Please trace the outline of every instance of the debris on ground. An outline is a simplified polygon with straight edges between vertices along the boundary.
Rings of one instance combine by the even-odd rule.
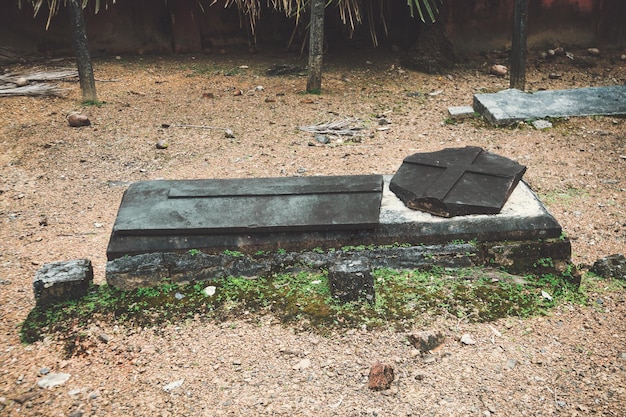
[[[53,84],[45,83],[37,83],[40,81],[51,81],[64,80],[78,77],[77,70],[64,68],[62,69],[47,71],[40,71],[28,73],[11,73],[0,76],[0,97],[13,96],[58,96],[67,90]]]
[[[356,124],[360,121],[356,118],[344,118],[346,119],[326,123],[322,122],[314,125],[306,126],[299,126],[298,130],[318,134],[328,134],[342,136],[355,136],[364,128]]]

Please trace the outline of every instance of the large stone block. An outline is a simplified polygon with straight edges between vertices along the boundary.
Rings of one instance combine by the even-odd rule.
[[[80,260],[63,261],[45,264],[37,272],[33,284],[34,295],[37,305],[41,307],[46,307],[64,301],[81,298],[87,294],[90,286],[93,281],[93,268],[90,260],[86,259],[78,259]]]

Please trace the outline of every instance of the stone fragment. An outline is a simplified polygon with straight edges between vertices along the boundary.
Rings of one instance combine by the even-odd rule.
[[[599,49],[597,48],[588,48],[587,51],[588,55],[591,56],[597,57],[601,55],[601,53]]]
[[[626,280],[626,257],[622,254],[615,254],[598,259],[593,265],[590,271],[604,278],[613,278],[622,280]]]
[[[442,346],[445,342],[445,336],[442,332],[436,331],[423,331],[415,334],[408,335],[408,339],[411,344],[422,353],[436,350]]]
[[[34,391],[30,391],[17,396],[12,398],[12,400],[21,405],[39,396],[39,392]]]
[[[169,147],[169,143],[167,141],[163,140],[159,140],[156,144],[156,148],[161,150],[166,149]]]
[[[293,366],[294,371],[295,370],[303,370],[309,368],[311,365],[311,360],[307,358],[300,360],[296,365]]]
[[[473,107],[469,106],[452,106],[448,108],[449,116],[453,119],[457,120],[461,119],[465,119],[473,117],[475,113]]]
[[[14,81],[15,83],[18,87],[22,87],[28,85],[29,83],[28,79],[27,79],[24,77],[19,77]]]
[[[460,342],[464,345],[475,345],[476,343],[476,341],[468,334],[463,334],[460,340]]]
[[[375,298],[374,287],[374,281],[370,263],[367,258],[359,258],[351,260],[336,262],[329,270],[328,275],[330,290],[333,297],[344,303],[354,301],[362,300],[364,299],[373,304]]]
[[[490,74],[502,77],[506,75],[508,71],[507,67],[503,65],[497,64],[495,64],[490,67]]]
[[[371,366],[368,381],[368,388],[377,391],[389,389],[394,379],[394,372],[393,368],[389,365],[382,364],[381,362],[376,362]]]
[[[163,386],[163,390],[168,393],[178,388],[183,384],[185,379],[183,378],[184,379],[177,380]]]
[[[76,113],[71,113],[67,118],[69,126],[74,127],[78,127],[89,126],[91,125],[90,121],[88,117],[82,114]]]
[[[546,120],[538,119],[540,120],[536,120],[532,121],[532,124],[535,129],[540,130],[551,128],[553,127],[552,123]]]
[[[52,373],[45,376],[38,381],[38,386],[45,389],[53,388],[53,387],[65,384],[69,379],[71,375],[67,373]]]
[[[90,260],[86,259],[64,261],[46,264],[37,271],[33,284],[34,295],[37,306],[46,307],[59,302],[80,298],[86,295],[90,286],[93,281],[93,268]]]

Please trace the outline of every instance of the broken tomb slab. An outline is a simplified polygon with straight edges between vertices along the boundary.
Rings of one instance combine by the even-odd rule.
[[[509,89],[494,93],[474,94],[473,109],[494,125],[510,125],[516,122],[554,117],[605,115],[609,116],[626,115],[626,86],[604,86],[602,87],[595,87],[561,90],[544,90],[531,93],[527,93],[516,89]]]
[[[435,152],[413,154],[404,159],[403,163],[391,180],[389,187],[408,208],[422,211],[443,217],[451,217],[475,214],[498,214],[526,171],[526,167],[504,157],[487,152],[479,147],[468,146],[464,148],[450,148]]]

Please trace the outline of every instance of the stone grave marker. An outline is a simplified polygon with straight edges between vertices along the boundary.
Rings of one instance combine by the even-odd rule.
[[[407,157],[390,182],[390,189],[411,209],[424,211],[441,217],[450,217],[473,214],[498,214],[527,168],[505,157],[486,152],[482,148],[469,146],[464,148],[450,148],[430,153],[419,153]]]

